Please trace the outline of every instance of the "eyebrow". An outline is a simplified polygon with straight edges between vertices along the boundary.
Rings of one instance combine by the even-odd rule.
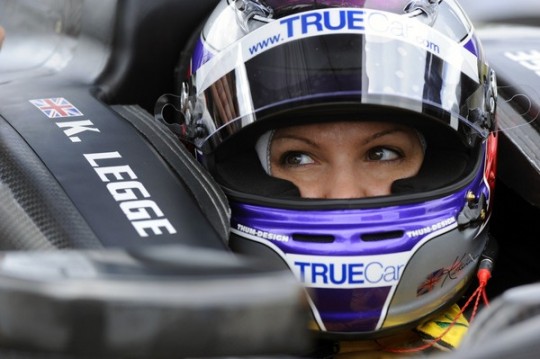
[[[407,131],[401,127],[393,127],[373,134],[367,138],[362,141],[362,144],[368,144],[373,141],[377,139],[394,133],[401,132],[405,133]],[[320,147],[308,138],[298,136],[294,134],[285,134],[274,138],[274,140],[288,139],[292,139],[300,141],[308,144],[315,147]]]
[[[366,144],[379,138],[392,134],[400,132],[406,133],[405,129],[401,127],[394,127],[380,132],[378,132],[367,138],[364,142],[364,144]]]

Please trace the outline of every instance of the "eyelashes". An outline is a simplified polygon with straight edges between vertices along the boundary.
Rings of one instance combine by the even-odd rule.
[[[396,148],[392,148],[384,146],[378,146],[368,150],[365,155],[365,160],[371,162],[383,162],[396,161],[404,158],[404,154],[402,150]],[[299,151],[287,151],[279,156],[279,164],[288,167],[298,167],[315,163],[316,162],[313,156],[307,152]]]
[[[401,159],[404,157],[403,151],[399,150],[399,149],[381,146],[370,149],[366,154],[366,159],[370,161],[393,161]]]
[[[312,157],[308,154],[304,152],[298,151],[288,151],[283,154],[280,157],[279,163],[284,166],[295,167],[315,163]]]

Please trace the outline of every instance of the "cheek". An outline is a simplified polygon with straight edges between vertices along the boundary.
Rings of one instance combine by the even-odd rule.
[[[398,179],[402,178],[411,177],[415,176],[419,172],[422,162],[420,161],[417,161],[413,162],[407,162],[407,164],[397,169],[396,170],[393,174],[394,179]]]
[[[391,185],[392,182],[399,179],[415,176],[419,171],[423,161],[423,155],[421,154],[418,156],[409,157],[406,159],[396,163],[373,163],[367,166],[358,169],[358,178],[370,179],[373,186],[376,187],[385,187]]]
[[[413,156],[409,157],[406,167],[409,172],[409,176],[413,176],[417,174],[419,171],[423,163],[424,159],[424,153],[422,149],[418,149]]]
[[[410,177],[415,176],[419,171],[421,167],[424,160],[424,152],[419,143],[417,145],[413,146],[405,153],[405,157],[400,161],[396,165],[392,170],[393,174],[392,175],[396,179]]]
[[[272,170],[272,176],[278,178],[282,179],[287,180],[293,183],[298,187],[303,186],[309,186],[319,182],[323,176],[315,171],[309,170],[290,170],[279,168]]]
[[[325,192],[327,186],[323,185],[332,183],[336,180],[331,174],[332,171],[328,171],[328,168],[321,168],[324,167],[315,165],[313,166],[308,166],[301,168],[288,168],[278,167],[272,170],[272,176],[278,178],[289,181],[295,185],[299,189],[301,197],[306,198],[322,198],[326,197]]]
[[[311,177],[314,177],[312,171],[304,169],[295,168],[293,169],[286,167],[281,166],[274,162],[273,162],[271,166],[271,176],[282,179],[292,182],[298,186],[300,183],[312,181]]]

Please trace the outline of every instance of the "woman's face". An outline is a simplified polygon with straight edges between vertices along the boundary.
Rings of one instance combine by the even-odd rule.
[[[398,179],[414,176],[418,171],[423,161],[424,153],[419,134],[409,127],[385,122],[333,122],[289,127],[275,130],[270,149],[270,166],[272,176],[288,180],[295,184],[304,198],[328,198],[339,199],[389,195],[392,182]]]

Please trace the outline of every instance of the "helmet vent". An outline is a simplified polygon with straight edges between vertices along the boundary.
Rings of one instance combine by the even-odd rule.
[[[404,236],[404,231],[399,230],[397,231],[382,232],[374,233],[361,234],[361,239],[364,241],[370,242],[386,240],[401,238]]]
[[[330,235],[322,235],[300,234],[293,234],[292,236],[293,240],[301,242],[323,243],[330,243],[334,242],[335,238],[334,236]]]

